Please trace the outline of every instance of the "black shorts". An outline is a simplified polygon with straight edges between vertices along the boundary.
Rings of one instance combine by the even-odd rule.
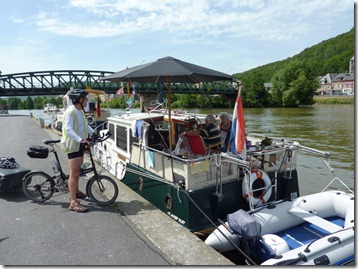
[[[80,144],[80,148],[79,151],[71,153],[68,154],[68,159],[72,159],[84,156],[84,145],[82,144]]]

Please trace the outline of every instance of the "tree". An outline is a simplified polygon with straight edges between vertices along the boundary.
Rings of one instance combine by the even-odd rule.
[[[284,68],[275,73],[272,79],[272,95],[273,101],[282,106],[291,106],[306,105],[310,105],[314,103],[313,97],[315,93],[315,91],[318,87],[319,83],[312,71],[312,69],[307,63],[298,61],[292,62]]]
[[[38,96],[36,97],[35,97],[33,101],[34,103],[34,108],[37,109],[42,109],[44,108],[44,104],[43,103],[44,97]]]
[[[263,76],[262,72],[256,72],[251,75],[247,77],[242,80],[243,86],[242,95],[245,107],[257,107],[262,106],[267,107],[270,103],[270,97],[265,87],[264,83],[266,82]]]
[[[10,97],[7,101],[8,107],[8,109],[18,109],[20,105],[21,101],[19,98],[14,97]]]
[[[126,95],[123,95],[117,98],[113,98],[111,101],[110,100],[108,104],[109,108],[125,108],[127,107],[126,102],[127,98]]]
[[[20,106],[24,109],[34,109],[34,103],[31,97],[29,96],[22,102],[22,106]]]

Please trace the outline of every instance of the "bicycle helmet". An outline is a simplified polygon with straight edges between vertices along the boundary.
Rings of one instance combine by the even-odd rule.
[[[79,99],[81,98],[85,98],[89,93],[86,91],[82,89],[73,89],[75,90],[70,90],[68,93],[68,97],[70,98],[73,103],[74,104],[79,103]]]
[[[5,156],[7,157],[1,157],[0,160],[0,168],[7,169],[12,169],[17,167],[20,165],[18,165],[13,157],[9,157]]]

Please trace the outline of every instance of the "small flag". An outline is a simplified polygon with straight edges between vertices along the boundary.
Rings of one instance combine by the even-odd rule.
[[[245,126],[243,109],[241,93],[241,89],[240,88],[235,104],[233,116],[230,137],[230,150],[235,154],[240,154],[243,160],[246,160],[246,139]]]
[[[130,109],[133,104],[134,99],[134,95],[132,96],[127,100],[126,99],[126,103]]]
[[[132,88],[133,88],[132,95],[133,97],[136,93],[135,89],[135,85],[133,82],[132,84]]]
[[[118,88],[117,95],[120,95],[124,93],[124,90],[123,85],[119,90]]]

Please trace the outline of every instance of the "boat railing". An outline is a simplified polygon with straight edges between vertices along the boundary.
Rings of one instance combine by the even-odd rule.
[[[287,149],[287,147],[294,150],[295,149],[314,154],[324,157],[329,157],[330,153],[329,152],[321,151],[316,149],[301,145],[299,142],[280,138],[270,137],[269,137],[273,142],[277,142],[273,145],[267,146],[263,148],[259,154],[263,155],[265,154],[269,151],[271,153],[279,152]],[[264,138],[268,136],[254,133],[250,133],[250,136]]]
[[[311,154],[318,156],[320,156],[327,167],[332,174],[333,175],[333,179],[320,191],[322,192],[326,190],[326,189],[333,185],[334,182],[337,181],[341,183],[350,193],[354,194],[354,192],[337,176],[336,175],[334,170],[329,161],[329,159],[331,155],[329,152],[323,151],[313,148],[301,145],[299,142],[295,141],[285,141],[284,143],[284,147],[282,147],[286,150],[288,149],[292,151],[296,150]],[[261,153],[264,154],[264,151]]]
[[[243,168],[247,167],[248,168],[251,166],[250,162],[242,160],[241,158],[236,155],[235,155],[228,153],[214,153],[210,155],[196,155],[192,156],[189,158],[183,158],[182,156],[178,156],[169,152],[164,152],[166,151],[156,149],[152,147],[137,143],[134,142],[134,144],[140,145],[141,148],[147,150],[151,150],[151,151],[159,153],[164,156],[168,158],[172,158],[181,162],[191,162],[191,163],[195,162],[199,162],[203,161],[207,159],[211,156],[221,156],[221,158],[226,158],[224,159],[231,160],[233,164],[234,163],[242,167]]]
[[[337,176],[336,175],[334,170],[329,161],[330,154],[329,152],[321,151],[316,149],[301,145],[296,141],[292,143],[291,148],[295,148],[301,151],[312,154],[316,155],[321,156],[323,161],[328,168],[331,173],[332,173],[333,177],[333,179],[320,191],[322,192],[324,191],[331,186],[332,186],[335,181],[337,181],[341,183],[347,190],[353,194],[355,193]]]
[[[301,145],[299,142],[295,141],[290,144],[290,146],[291,148],[296,149],[309,153],[324,157],[325,158],[331,157],[329,152],[321,151],[316,149]]]
[[[233,163],[237,164],[242,167],[245,168],[250,168],[251,165],[250,162],[243,160],[237,155],[235,155],[231,153],[222,153],[220,154],[221,158],[221,161],[224,161]]]
[[[323,159],[323,161],[326,165],[333,175],[333,178],[326,187],[325,187],[320,191],[322,192],[324,191],[332,185],[335,181],[339,181],[348,191],[354,195],[354,193],[340,178],[336,176],[333,168],[327,160]]]
[[[107,121],[104,122],[97,126],[95,126],[97,127],[93,130],[98,133],[103,130],[105,130],[107,125]]]
[[[142,156],[133,160],[133,161],[162,179],[174,183],[182,184],[180,182],[184,182],[185,189],[189,191],[199,189],[211,185],[216,185],[216,193],[220,194],[221,192],[223,182],[237,180],[239,174],[242,169],[249,166],[249,162],[241,160],[232,156],[228,156],[224,153],[219,153],[207,155],[202,155],[190,156],[186,158],[182,156],[177,156],[169,152],[168,152],[138,143],[133,143],[135,146],[134,151],[140,150],[143,153],[137,152],[132,156]],[[225,155],[225,157],[221,156],[221,154]],[[148,165],[150,161],[152,165]],[[229,161],[232,165],[228,165]]]

